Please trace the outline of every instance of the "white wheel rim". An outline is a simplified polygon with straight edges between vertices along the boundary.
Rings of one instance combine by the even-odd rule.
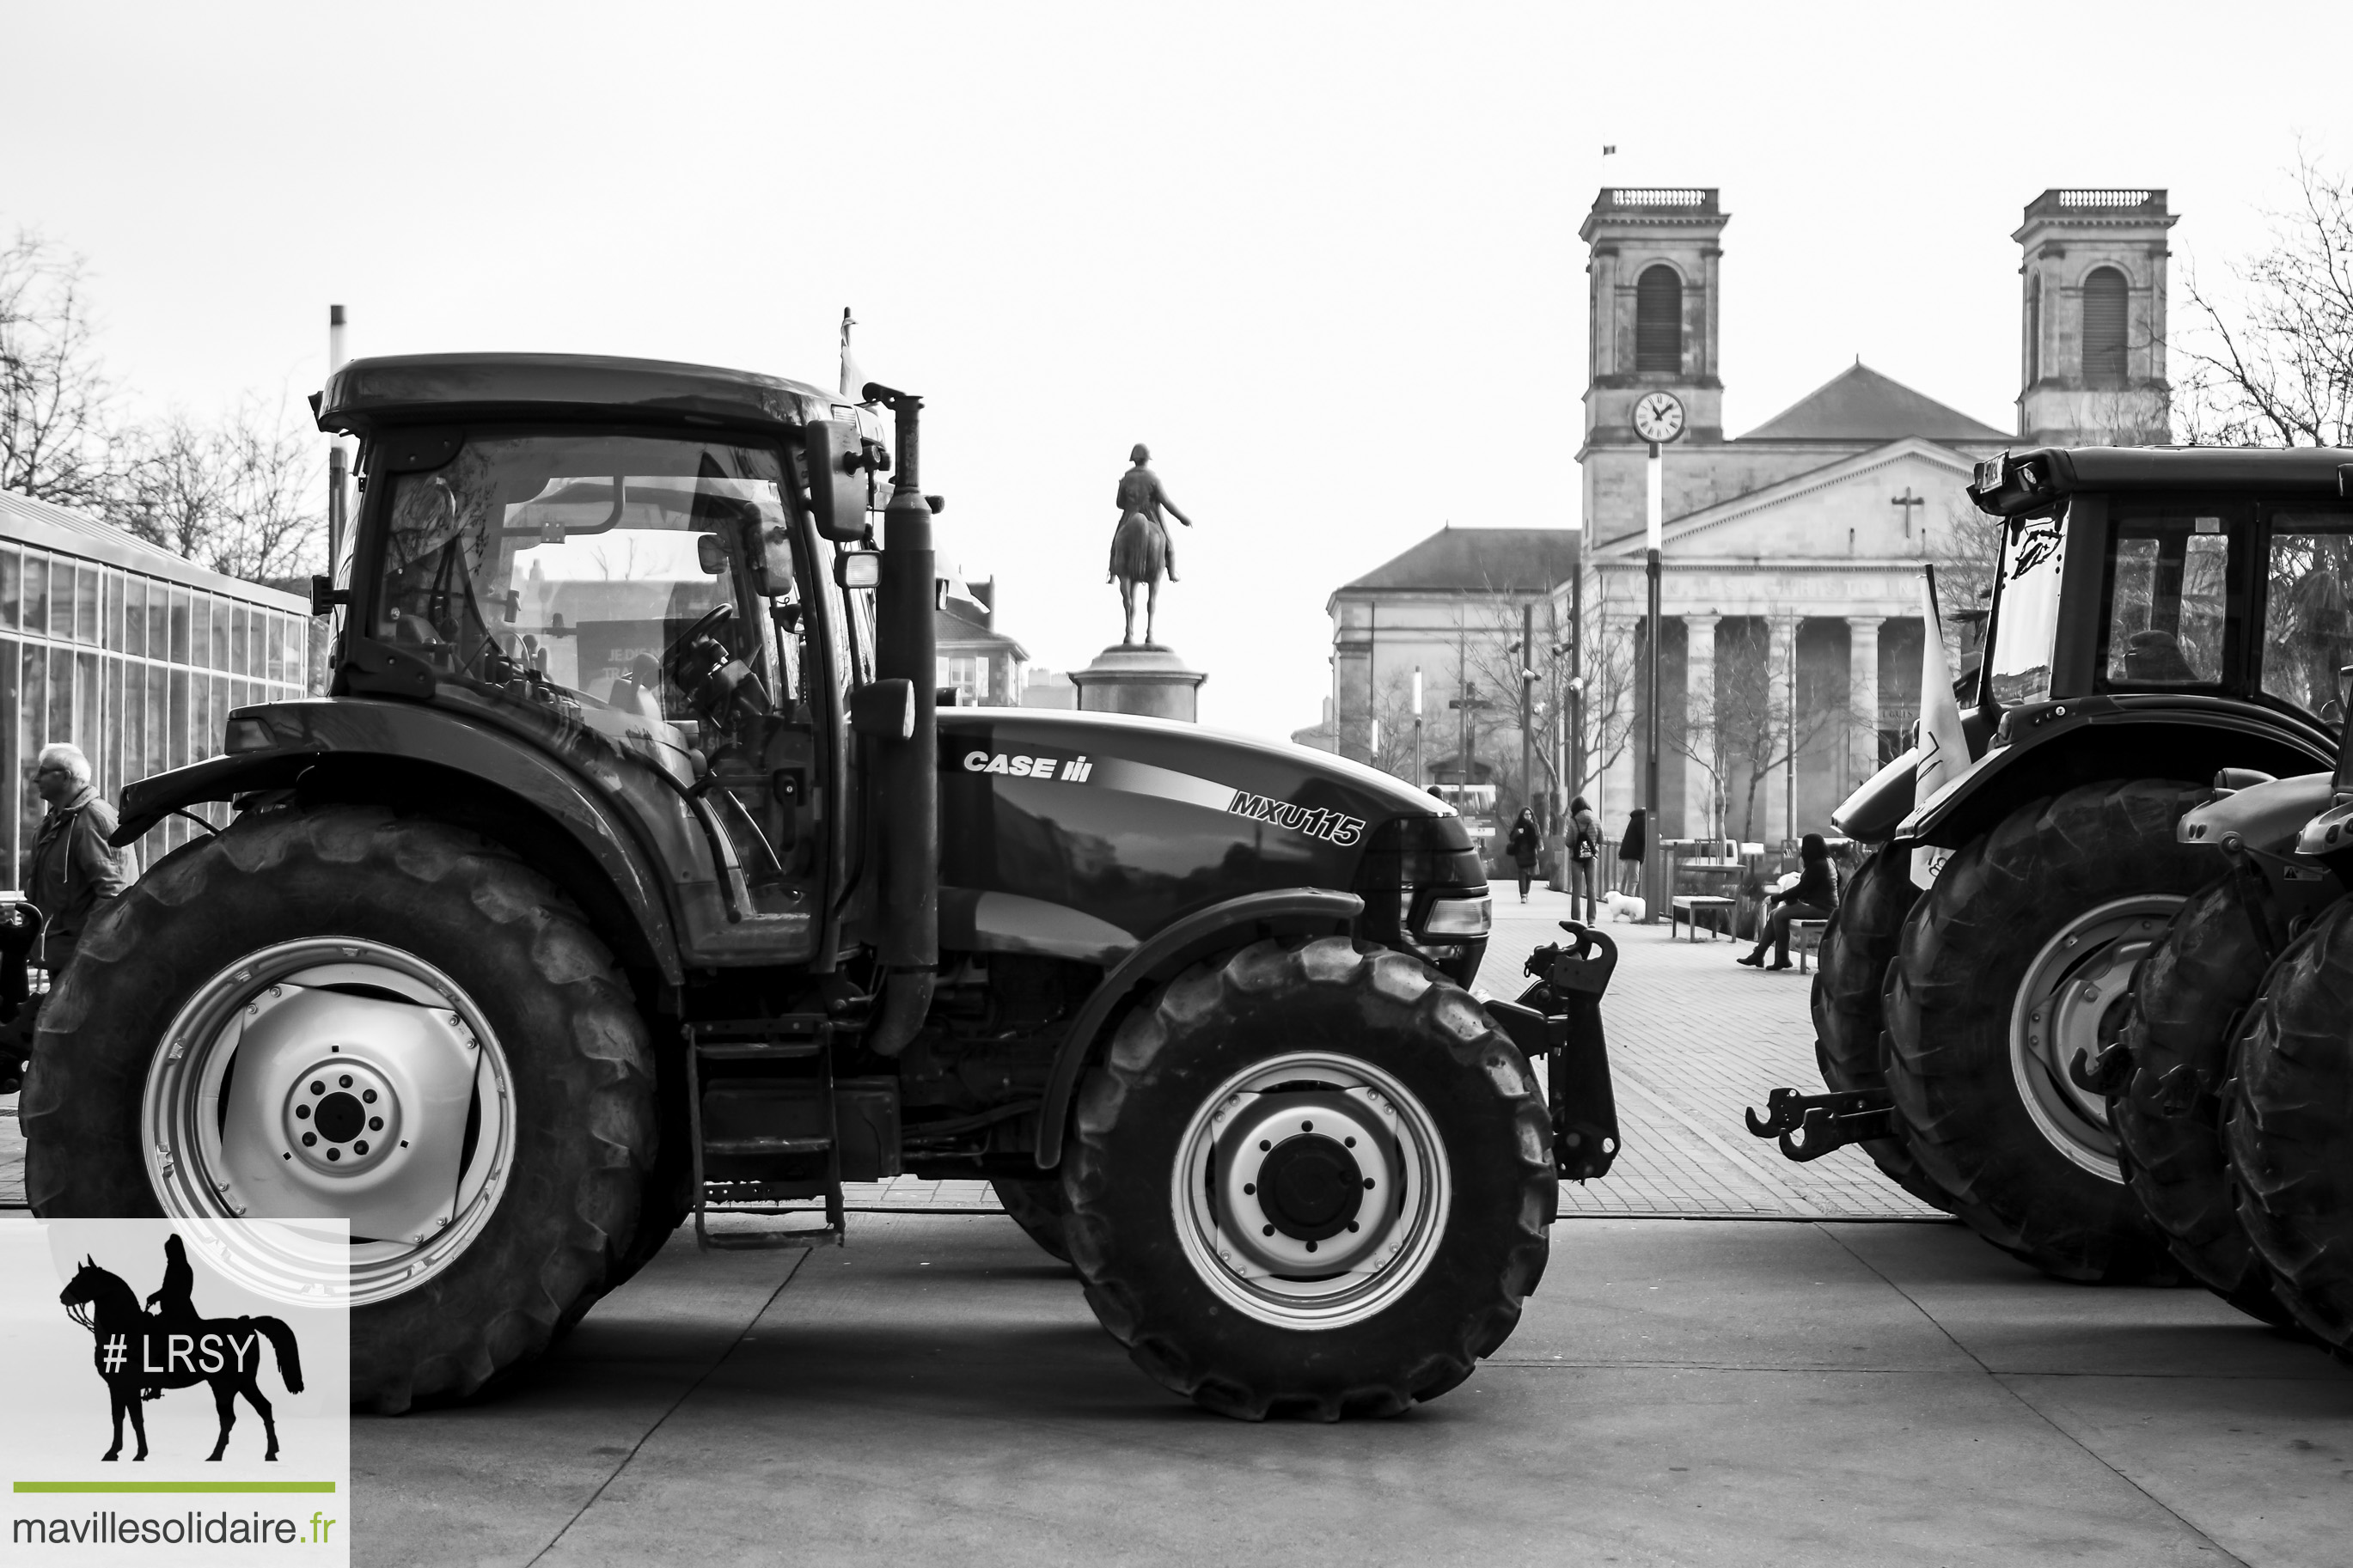
[[[2126,994],[2138,964],[2158,942],[2183,898],[2154,894],[2113,900],[2081,913],[2056,932],[2037,954],[2015,996],[2010,1031],[2014,1081],[2022,1103],[2045,1140],[2080,1168],[2121,1185],[2124,1179],[2104,1100],[2076,1086],[2068,1070],[2077,1052],[2096,1058],[2105,1024]]]
[[[1172,1173],[1171,1202],[1185,1254],[1198,1274],[1223,1301],[1259,1321],[1293,1330],[1328,1330],[1366,1321],[1395,1304],[1427,1271],[1442,1240],[1451,1210],[1451,1177],[1444,1141],[1426,1107],[1394,1077],[1359,1059],[1332,1053],[1300,1052],[1271,1058],[1231,1076],[1202,1101],[1185,1131]]]
[[[340,1217],[350,1221],[349,1301],[359,1307],[411,1290],[449,1266],[479,1235],[508,1187],[515,1144],[512,1076],[494,1034],[467,994],[437,967],[396,947],[356,938],[322,937],[279,944],[240,958],[195,992],[165,1030],[151,1064],[142,1104],[142,1142],[152,1188],[167,1215],[192,1220],[268,1218],[293,1223]],[[315,1269],[315,1251],[246,1260],[265,1274]],[[220,1227],[248,1235],[278,1227]]]

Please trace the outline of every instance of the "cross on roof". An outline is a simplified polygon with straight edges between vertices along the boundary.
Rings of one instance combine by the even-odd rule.
[[[1927,500],[1924,497],[1915,497],[1908,484],[1903,493],[1891,499],[1891,504],[1903,509],[1903,525],[1905,537],[1910,538],[1912,531],[1912,509],[1925,506]]]

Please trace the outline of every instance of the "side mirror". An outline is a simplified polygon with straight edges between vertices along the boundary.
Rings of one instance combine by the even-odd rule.
[[[879,584],[882,555],[877,552],[844,552],[835,556],[834,569],[837,584],[846,589],[873,589]]]
[[[697,535],[696,549],[699,568],[706,574],[718,575],[725,574],[727,563],[724,547],[714,534],[704,533]]]
[[[838,542],[854,542],[865,537],[867,490],[864,451],[854,426],[839,421],[811,421],[804,426],[805,453],[815,523],[821,536]]]
[[[903,679],[879,680],[853,690],[849,704],[849,722],[853,732],[882,739],[904,741],[913,737],[916,709],[913,682]]]
[[[761,548],[758,567],[759,590],[764,596],[773,598],[787,597],[796,591],[796,580],[789,528],[779,524],[763,528],[759,534]]]

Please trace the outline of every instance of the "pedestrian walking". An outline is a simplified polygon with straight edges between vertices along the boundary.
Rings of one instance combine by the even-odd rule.
[[[1736,961],[1748,967],[1764,967],[1763,957],[1768,944],[1775,950],[1776,961],[1769,966],[1777,971],[1789,969],[1788,937],[1790,923],[1802,920],[1827,921],[1835,909],[1839,895],[1839,877],[1821,834],[1807,833],[1800,844],[1801,872],[1799,881],[1788,889],[1772,894],[1767,900],[1768,915],[1753,952]]]
[[[1619,852],[1618,892],[1629,896],[1641,896],[1641,868],[1647,847],[1647,809],[1639,807],[1632,810],[1621,837]]]
[[[1523,806],[1507,837],[1506,851],[1516,865],[1521,903],[1525,904],[1542,847],[1542,836],[1530,809]]]
[[[1602,841],[1597,819],[1584,796],[1572,799],[1567,847],[1568,860],[1568,890],[1571,896],[1573,919],[1580,889],[1584,900],[1586,924],[1595,923],[1598,918],[1596,881]]]
[[[137,876],[130,853],[107,842],[119,823],[115,811],[95,790],[86,755],[70,744],[58,743],[46,746],[38,755],[35,784],[47,808],[38,831],[26,889],[27,898],[42,917],[43,926],[33,952],[33,963],[54,979],[64,972],[97,902],[119,895]]]

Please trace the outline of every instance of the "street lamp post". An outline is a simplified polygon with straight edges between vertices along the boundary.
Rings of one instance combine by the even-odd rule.
[[[1428,787],[1424,773],[1423,746],[1423,686],[1421,667],[1416,666],[1413,670],[1412,691],[1412,708],[1414,726],[1414,783],[1418,789]]]
[[[1635,434],[1648,444],[1646,528],[1646,572],[1648,585],[1648,640],[1646,680],[1646,823],[1648,833],[1642,873],[1647,922],[1656,923],[1667,895],[1662,812],[1662,722],[1661,701],[1662,621],[1662,596],[1663,512],[1663,447],[1683,434],[1686,421],[1682,403],[1670,393],[1652,392],[1637,400],[1632,417]]]

